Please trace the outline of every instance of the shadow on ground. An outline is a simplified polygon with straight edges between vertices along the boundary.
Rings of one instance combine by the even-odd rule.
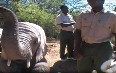
[[[75,60],[68,60],[64,62],[60,61],[58,61],[55,63],[54,64],[51,68],[51,72],[49,73],[77,73],[77,61]]]

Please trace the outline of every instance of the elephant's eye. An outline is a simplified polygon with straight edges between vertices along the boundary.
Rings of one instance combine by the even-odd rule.
[[[37,44],[38,42],[38,40],[34,40],[33,43],[33,44]]]

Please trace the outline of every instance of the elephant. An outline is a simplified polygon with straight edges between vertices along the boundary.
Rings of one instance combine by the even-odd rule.
[[[11,10],[5,7],[0,6],[0,12],[2,20],[4,23],[1,25],[0,26],[3,29],[1,39],[1,45],[2,49],[0,61],[0,73],[48,73],[50,72],[50,68],[45,57],[45,56],[47,53],[46,37],[45,32],[42,27],[33,23],[27,22],[19,22],[18,18],[15,13]]]

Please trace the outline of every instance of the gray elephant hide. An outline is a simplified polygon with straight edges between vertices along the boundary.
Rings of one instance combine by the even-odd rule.
[[[27,67],[30,67],[31,64],[30,61],[33,60],[35,64],[40,61],[45,57],[47,51],[46,42],[46,38],[44,30],[39,26],[33,23],[25,22],[18,22],[18,20],[15,14],[10,10],[6,8],[2,7],[0,7],[0,12],[2,15],[2,16],[4,23],[2,26],[3,30],[1,38],[1,43],[2,49],[1,60],[9,61],[7,63],[7,64],[9,67],[12,62],[12,61],[19,60],[26,60],[27,62]],[[33,59],[34,55],[35,57],[35,62]]]

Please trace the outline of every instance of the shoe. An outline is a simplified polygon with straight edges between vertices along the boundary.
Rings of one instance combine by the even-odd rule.
[[[62,62],[66,61],[66,59],[61,59]]]
[[[77,60],[72,57],[67,57],[68,60]]]
[[[74,59],[71,57],[67,57],[67,59]]]

